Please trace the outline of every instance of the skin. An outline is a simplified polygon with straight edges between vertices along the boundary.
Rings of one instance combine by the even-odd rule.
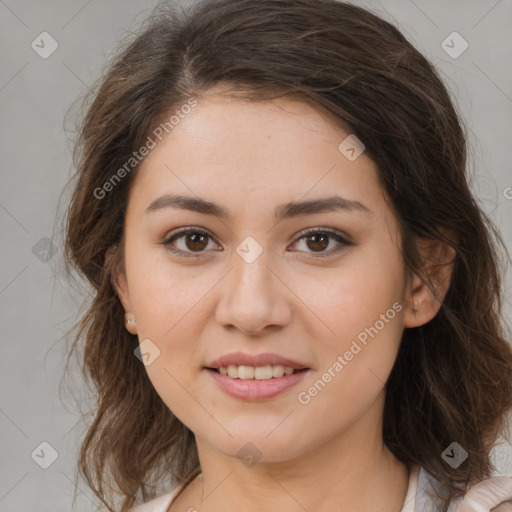
[[[409,279],[400,253],[398,223],[385,200],[374,163],[364,154],[350,162],[337,148],[349,133],[332,123],[322,111],[291,97],[259,103],[221,97],[212,90],[145,159],[130,189],[124,236],[124,264],[115,275],[116,290],[127,314],[137,320],[126,328],[142,340],[149,338],[161,353],[146,369],[155,388],[168,407],[196,436],[202,473],[176,499],[169,510],[227,511],[325,511],[336,510],[397,512],[402,508],[408,485],[408,468],[394,457],[382,442],[382,417],[386,381],[394,363],[403,329],[424,324],[434,317],[440,306],[422,279],[413,274]],[[300,361],[312,369],[299,385],[271,399],[251,403],[224,394],[203,367],[217,357],[238,350],[253,354],[272,352]],[[306,406],[296,396],[313,385],[365,328],[373,325],[396,302],[403,308]],[[326,197],[335,194],[363,203],[372,213],[341,211],[310,214],[275,222],[272,211],[281,203]],[[145,214],[148,204],[165,193],[199,196],[227,208],[232,216],[227,219],[171,207]],[[171,253],[163,244],[176,229],[188,226],[200,227],[211,235],[199,248],[183,235],[173,246],[193,256],[188,258]],[[353,243],[337,253],[331,252],[340,244],[332,237],[324,250],[298,233],[310,227],[332,228]],[[236,247],[250,235],[264,250],[250,265],[236,253]],[[446,247],[424,241],[417,241],[423,256],[430,266],[448,256]],[[426,265],[442,299],[447,290],[452,267],[434,268]],[[250,441],[262,455],[258,463],[248,468],[236,455]]]

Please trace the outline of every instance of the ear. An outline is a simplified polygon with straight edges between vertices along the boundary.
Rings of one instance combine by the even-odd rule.
[[[137,328],[133,309],[130,298],[126,274],[123,264],[119,262],[119,254],[116,252],[120,250],[120,248],[117,244],[108,248],[105,254],[105,268],[111,267],[111,283],[125,311],[125,321],[126,329],[132,334],[137,334]]]
[[[404,326],[408,328],[422,326],[435,317],[439,310],[450,285],[456,253],[452,247],[443,241],[422,238],[417,240],[417,245],[423,264],[421,271],[413,274],[407,285],[407,297],[405,302]]]

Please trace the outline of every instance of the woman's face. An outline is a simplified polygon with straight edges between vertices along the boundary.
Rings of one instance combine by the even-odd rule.
[[[380,433],[385,383],[392,368],[409,310],[405,271],[400,251],[397,221],[385,201],[373,162],[350,139],[338,148],[348,135],[307,104],[290,98],[261,102],[250,102],[213,96],[203,98],[145,158],[131,188],[125,226],[125,271],[117,282],[125,310],[137,320],[130,330],[138,335],[147,372],[157,392],[175,415],[195,433],[197,442],[227,456],[260,458],[264,461],[285,461],[313,452],[324,442],[344,437],[353,447]],[[177,231],[193,227],[189,235]],[[233,354],[233,360],[215,362]],[[287,374],[294,365],[301,371]]]

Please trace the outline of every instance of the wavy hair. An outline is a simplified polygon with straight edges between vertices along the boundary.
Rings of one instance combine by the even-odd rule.
[[[425,325],[405,330],[387,386],[383,425],[383,441],[404,464],[419,463],[447,487],[450,497],[461,495],[467,486],[491,474],[490,449],[504,427],[512,404],[512,354],[501,314],[500,256],[508,254],[499,233],[470,192],[465,127],[436,69],[393,25],[361,7],[334,0],[204,0],[186,9],[162,4],[114,57],[87,101],[75,150],[76,170],[65,226],[65,266],[69,275],[74,269],[93,286],[86,313],[78,320],[70,353],[80,353],[84,378],[94,386],[97,406],[81,447],[78,468],[99,499],[113,512],[115,497],[122,496],[121,512],[128,510],[139,498],[153,498],[158,485],[169,486],[172,480],[188,481],[200,471],[194,434],[174,416],[155,391],[142,364],[133,354],[139,339],[125,330],[123,308],[113,287],[113,271],[123,258],[121,242],[129,189],[139,166],[135,166],[102,200],[95,194],[132,156],[162,119],[192,98],[200,99],[212,86],[225,83],[228,97],[259,101],[292,94],[328,113],[334,121],[364,142],[366,154],[377,164],[380,183],[400,225],[403,262],[409,271],[421,275],[422,263],[416,242],[418,238],[439,240],[455,249],[455,259],[450,287],[437,315]],[[442,461],[441,452],[455,440],[470,454],[467,460],[455,470]],[[105,258],[110,249],[115,257]]]

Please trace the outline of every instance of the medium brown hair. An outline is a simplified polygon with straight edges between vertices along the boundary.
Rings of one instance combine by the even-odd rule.
[[[452,496],[460,495],[465,487],[491,474],[489,451],[505,424],[506,414],[512,406],[512,355],[501,320],[500,248],[507,254],[499,233],[474,199],[468,185],[466,137],[462,122],[445,86],[431,63],[409,43],[397,28],[361,7],[333,0],[208,0],[185,9],[162,5],[114,60],[95,89],[82,123],[76,148],[77,168],[66,223],[66,269],[75,269],[93,285],[93,295],[87,311],[79,321],[71,352],[81,349],[84,375],[95,385],[97,401],[94,418],[81,447],[79,468],[96,495],[113,511],[115,492],[123,497],[121,512],[134,505],[138,494],[145,500],[154,496],[158,482],[169,487],[171,479],[186,480],[199,471],[194,434],[175,417],[155,391],[141,362],[133,355],[139,339],[125,330],[124,311],[111,280],[115,267],[122,259],[122,239],[128,192],[139,166],[135,166],[103,199],[96,198],[93,191],[103,186],[146,140],[158,122],[192,97],[198,99],[214,85],[226,84],[230,97],[258,101],[293,94],[331,114],[340,127],[350,129],[364,144],[366,153],[377,165],[380,183],[399,222],[404,266],[419,275],[422,265],[416,242],[419,237],[448,243],[456,253],[450,287],[437,315],[422,327],[405,329],[387,386],[383,425],[383,440],[396,457],[408,465],[419,463],[446,486]],[[465,462],[454,470],[441,457],[442,451],[455,440],[470,454]],[[111,260],[105,257],[111,247],[117,252]]]

